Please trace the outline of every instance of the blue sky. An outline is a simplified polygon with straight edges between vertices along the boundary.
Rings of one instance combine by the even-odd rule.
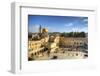
[[[70,32],[74,31],[81,32],[81,31],[88,32],[88,17],[79,17],[75,16],[77,17],[73,16],[52,16],[48,15],[50,16],[44,15],[28,15],[28,28],[29,32],[38,32],[38,29],[41,24],[42,28],[48,28],[48,31],[51,32]]]

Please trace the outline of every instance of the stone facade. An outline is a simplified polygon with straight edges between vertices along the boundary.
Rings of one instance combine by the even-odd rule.
[[[49,59],[53,57],[53,56],[57,56],[59,60],[60,59],[65,59],[63,58],[68,59],[66,58],[70,59],[85,58],[84,54],[85,55],[87,55],[87,53],[82,51],[83,49],[78,48],[81,46],[87,45],[88,43],[88,42],[87,38],[82,38],[76,37],[78,38],[73,37],[75,38],[71,37],[59,37],[61,36],[54,34],[56,35],[53,35],[49,36],[48,31],[46,28],[42,28],[44,29],[42,30],[41,26],[39,29],[39,33],[33,36],[32,35],[32,39],[29,39],[28,42],[28,57],[31,58],[33,57],[37,59],[37,58],[42,57],[39,59],[41,60],[41,58],[43,59]]]

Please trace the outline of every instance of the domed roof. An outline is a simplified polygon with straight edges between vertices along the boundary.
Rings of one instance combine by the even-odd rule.
[[[44,28],[42,30],[43,33],[47,33],[48,31],[48,29]]]

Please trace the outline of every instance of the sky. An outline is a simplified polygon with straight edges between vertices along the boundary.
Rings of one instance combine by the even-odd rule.
[[[42,27],[43,28],[47,28],[49,32],[73,32],[71,31],[76,32],[86,32],[87,34],[88,30],[88,17],[82,17],[78,16],[80,17],[76,16],[57,16],[43,15],[28,15],[28,28],[29,32],[38,32],[39,30],[38,31],[40,24]]]

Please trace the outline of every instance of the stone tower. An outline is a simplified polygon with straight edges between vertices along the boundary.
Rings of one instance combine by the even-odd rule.
[[[42,33],[42,28],[40,24],[39,29],[39,33]]]

